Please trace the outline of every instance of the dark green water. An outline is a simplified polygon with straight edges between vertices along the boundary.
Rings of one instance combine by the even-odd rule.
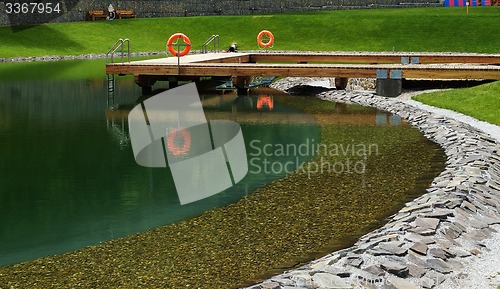
[[[169,170],[145,168],[135,163],[128,134],[127,113],[137,102],[140,92],[131,78],[118,78],[112,110],[107,99],[105,77],[72,69],[72,63],[87,70],[93,66],[80,61],[72,62],[33,64],[20,64],[14,71],[12,64],[0,68],[0,168],[0,266],[66,252],[115,238],[132,234],[194,216],[212,208],[229,204],[287,173],[282,169],[265,169],[259,161],[253,164],[253,171],[235,186],[210,198],[183,206],[179,202]],[[230,94],[220,95],[206,94],[201,96],[208,119],[228,118],[237,120],[241,125],[248,154],[256,151],[255,147],[265,144],[291,144],[299,146],[306,140],[320,142],[320,128],[315,118],[276,102],[273,103],[273,112],[267,108],[257,109],[258,95],[239,99]],[[398,124],[400,120],[374,110],[355,107],[356,115],[373,119],[373,124]],[[308,154],[292,155],[274,155],[265,158],[271,163],[302,162],[309,158]],[[349,107],[344,107],[338,114],[349,115]],[[96,61],[94,66],[101,67],[103,61]],[[262,168],[256,173],[256,167]]]

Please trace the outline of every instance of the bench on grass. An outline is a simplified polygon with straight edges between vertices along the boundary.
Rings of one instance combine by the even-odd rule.
[[[116,14],[118,19],[129,18],[137,18],[137,14],[134,11],[130,10],[116,10]]]
[[[92,21],[102,19],[106,19],[108,15],[108,13],[102,10],[89,10],[87,15],[87,19]]]

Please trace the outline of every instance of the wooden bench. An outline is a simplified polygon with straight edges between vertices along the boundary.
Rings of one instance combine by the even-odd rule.
[[[89,10],[87,15],[87,19],[93,21],[101,19],[106,19],[108,15],[108,13],[102,10]]]
[[[130,10],[116,10],[116,14],[118,19],[129,18],[137,18],[137,14],[134,11]]]

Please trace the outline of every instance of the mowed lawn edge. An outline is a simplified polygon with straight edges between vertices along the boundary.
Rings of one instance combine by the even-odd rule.
[[[500,126],[500,81],[494,82],[477,86],[468,88],[456,89],[422,94],[414,97],[413,99],[420,102],[437,107],[448,109],[468,115],[480,120],[488,122]]]

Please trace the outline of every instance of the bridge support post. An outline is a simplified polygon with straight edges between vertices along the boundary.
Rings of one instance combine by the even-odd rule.
[[[345,90],[348,84],[348,82],[349,78],[341,77],[335,77],[335,86],[337,90]]]
[[[251,80],[251,77],[245,76],[233,76],[232,79],[232,83],[237,89],[237,94],[240,95],[246,95],[248,90],[246,87],[250,84]]]
[[[179,80],[178,76],[173,75],[175,76],[170,76],[168,77],[169,89],[175,88],[179,86]]]
[[[151,95],[152,93],[152,86],[156,83],[156,79],[154,79],[145,75],[135,75],[134,77],[135,83],[141,87],[142,89],[142,94],[145,95]]]

